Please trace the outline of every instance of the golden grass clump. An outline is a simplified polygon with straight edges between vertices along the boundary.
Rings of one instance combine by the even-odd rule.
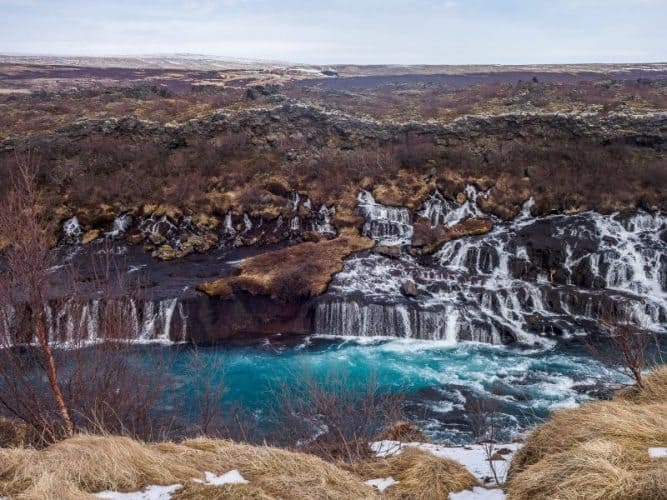
[[[261,488],[247,484],[231,484],[215,486],[211,485],[193,483],[189,483],[183,488],[172,494],[172,500],[200,500],[204,499],[211,500],[227,500],[231,499],[238,500],[272,500],[274,497],[267,495]]]
[[[220,440],[198,439],[179,444],[171,443],[148,445],[123,437],[76,436],[41,450],[14,448],[0,450],[0,496],[27,499],[90,498],[90,494],[104,490],[123,491],[139,491],[150,485],[169,485],[179,483],[185,485],[182,495],[193,494],[202,486],[191,480],[204,478],[204,472],[222,474],[237,468],[250,483],[239,487],[240,498],[288,498],[292,499],[377,498],[376,493],[355,476],[314,456],[267,447],[257,447]]]
[[[588,403],[580,407],[557,412],[544,424],[532,432],[514,458],[509,472],[508,493],[510,499],[627,499],[667,499],[667,460],[649,458],[648,447],[667,447],[667,368],[661,367],[646,377],[644,389],[622,390],[613,400]]]
[[[643,382],[644,388],[640,390],[636,385],[616,392],[614,399],[616,400],[621,399],[638,403],[662,402],[667,403],[667,365],[663,365],[655,369],[644,378]]]
[[[534,431],[514,457],[510,470],[510,477],[517,473],[538,462],[546,456],[570,450],[582,443],[594,440],[603,439],[621,443],[628,448],[647,450],[648,446],[667,446],[667,403],[644,405],[638,405],[624,401],[600,401],[586,404],[577,408],[558,411],[544,424]]]
[[[385,440],[407,442],[414,442],[427,443],[431,440],[416,426],[406,421],[397,421],[392,424],[379,435],[377,439],[380,440]]]
[[[470,489],[478,485],[478,481],[466,468],[454,461],[441,458],[426,451],[411,447],[405,447],[401,453],[384,459],[378,459],[343,465],[343,466],[366,480],[389,477],[393,477],[398,483],[385,490],[385,497],[389,499],[398,499],[433,500],[448,498],[450,493],[457,492]]]
[[[242,290],[254,294],[271,296],[287,301],[320,295],[325,292],[333,276],[342,270],[344,259],[353,253],[371,248],[374,244],[373,240],[355,235],[346,234],[331,240],[303,243],[247,258],[239,265],[236,276],[225,277],[198,286],[199,290],[211,296],[217,296],[227,299],[231,298],[236,290]]]
[[[613,441],[605,440],[587,442],[567,451],[549,455],[512,479],[509,488],[509,498],[519,500],[561,499],[614,500],[636,499],[641,500],[667,499],[667,460],[651,460],[645,450],[631,449]]]

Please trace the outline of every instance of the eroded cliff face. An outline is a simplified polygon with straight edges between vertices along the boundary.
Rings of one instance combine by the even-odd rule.
[[[194,136],[212,136],[228,131],[247,130],[255,146],[271,148],[274,144],[289,139],[292,134],[302,134],[311,145],[324,146],[335,144],[346,148],[393,141],[403,134],[429,135],[437,144],[452,145],[458,142],[474,142],[479,146],[499,140],[506,141],[536,139],[563,141],[585,137],[611,142],[618,140],[663,150],[667,142],[667,112],[656,112],[641,114],[614,113],[607,115],[592,113],[535,113],[501,114],[482,116],[463,116],[450,123],[428,122],[388,122],[359,117],[287,100],[272,107],[231,112],[219,111],[207,116],[182,123],[161,124],[138,119],[132,116],[100,120],[90,119],[78,120],[41,137],[50,141],[73,141],[94,135],[119,135],[141,140],[148,139],[166,146],[180,146]],[[31,138],[14,139],[7,138],[0,142],[0,151],[11,151]]]
[[[340,335],[394,335],[447,340],[532,343],[546,337],[593,331],[598,320],[609,318],[658,329],[665,325],[665,243],[667,195],[661,180],[651,183],[634,176],[608,193],[599,182],[607,177],[603,160],[621,150],[638,172],[647,158],[661,167],[667,144],[667,113],[598,115],[530,113],[463,117],[451,122],[380,122],[280,99],[272,108],[217,113],[183,123],[162,125],[133,118],[77,121],[41,137],[3,140],[0,150],[7,154],[30,145],[46,145],[59,168],[83,154],[90,139],[110,138],[136,152],[149,145],[159,151],[195,153],[193,143],[208,145],[230,134],[243,134],[244,145],[254,156],[246,157],[237,178],[204,177],[194,196],[166,196],[190,179],[176,180],[160,201],[135,199],[94,203],[70,194],[76,178],[60,193],[44,197],[53,217],[54,242],[91,253],[108,244],[120,250],[132,245],[154,258],[181,266],[238,248],[256,249],[264,255],[247,259],[234,271],[187,282],[187,292],[171,292],[167,298],[135,304],[137,338],[213,342],[242,334],[325,333]],[[84,321],[94,321],[92,304]],[[134,163],[127,175],[141,172]],[[572,175],[580,167],[582,181]],[[573,163],[581,152],[582,164]]]
[[[283,224],[292,231],[304,231],[297,224],[312,228],[317,224],[331,224],[330,235],[343,228],[361,228],[355,200],[360,190],[368,190],[381,204],[418,209],[435,189],[452,199],[465,199],[466,184],[485,192],[478,202],[481,218],[492,215],[508,221],[517,216],[525,200],[534,197],[533,215],[561,212],[573,213],[593,209],[604,213],[641,208],[652,210],[667,209],[667,191],[663,187],[667,144],[667,112],[640,114],[566,114],[530,113],[484,116],[465,116],[450,123],[426,122],[379,122],[285,100],[271,108],[217,113],[183,123],[159,124],[130,117],[104,120],[81,120],[62,127],[52,134],[0,141],[0,149],[6,156],[28,147],[43,148],[51,155],[46,175],[65,177],[68,183],[47,195],[44,204],[52,215],[54,236],[66,219],[77,218],[81,234],[78,239],[88,243],[109,232],[126,235],[131,244],[141,243],[158,257],[170,259],[210,249],[220,242],[219,227],[236,236],[235,245],[266,245],[285,239],[275,234],[255,234],[262,223]],[[242,134],[247,152],[233,180],[221,175],[165,179],[164,189],[149,200],[112,192],[118,181],[107,180],[106,194],[93,184],[82,194],[76,175],[68,165],[87,153],[90,141],[110,139],[114,141],[109,147],[127,148],[135,156],[148,146],[158,151],[191,153],[175,171],[184,174],[201,159],[193,144],[205,149],[230,134]],[[108,170],[124,171],[128,188],[142,182],[142,163],[124,166],[122,157],[117,167],[99,167],[101,180]],[[302,204],[297,215],[291,208],[293,194],[309,200],[310,206]],[[223,157],[218,161],[223,173],[231,169]],[[177,194],[195,181],[194,193]],[[131,231],[112,226],[121,220]],[[615,155],[626,163],[610,165]],[[95,149],[95,162],[106,161]],[[95,203],[100,197],[109,201]]]
[[[536,216],[531,213],[534,200],[528,199],[517,216],[510,220],[482,212],[482,200],[489,194],[469,184],[457,200],[434,190],[417,208],[383,205],[368,191],[359,191],[353,214],[361,221],[357,227],[337,228],[335,223],[311,220],[312,226],[302,226],[298,214],[309,213],[309,199],[290,195],[292,216],[300,223],[284,229],[282,245],[255,249],[259,254],[238,259],[246,247],[235,247],[233,239],[225,239],[225,224],[219,225],[220,244],[199,256],[190,255],[176,262],[164,262],[151,287],[159,297],[128,302],[128,317],[134,318],[133,337],[143,341],[186,341],[212,343],[251,335],[306,334],[316,333],[343,336],[394,336],[456,342],[473,341],[497,344],[549,344],[561,338],[599,333],[601,323],[629,323],[649,331],[664,332],[667,320],[667,215],[640,211],[607,215],[596,212]],[[87,323],[86,332],[93,332],[106,303],[92,300],[83,313],[77,308],[54,310],[54,339],[67,340],[67,325]],[[83,253],[103,251],[110,242],[123,254],[124,241],[100,238],[86,246],[72,247]],[[147,258],[141,266],[130,265],[130,273],[142,266],[150,273],[158,261]],[[142,253],[135,250],[129,254],[130,262]],[[276,223],[265,226],[272,234]]]

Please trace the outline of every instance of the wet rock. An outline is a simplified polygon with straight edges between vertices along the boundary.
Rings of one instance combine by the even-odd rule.
[[[414,281],[408,280],[410,281],[406,281],[401,284],[401,291],[405,296],[410,297],[416,297],[418,293],[416,285]]]
[[[400,246],[377,245],[377,246],[373,248],[373,252],[382,255],[395,259],[400,257],[401,251]]]
[[[127,236],[126,239],[127,244],[132,245],[136,245],[143,242],[146,238],[146,235],[140,232],[136,232],[138,233],[134,233]]]
[[[179,257],[179,253],[170,245],[161,245],[157,250],[152,253],[153,257],[157,258],[164,261],[168,261],[173,260]]]
[[[166,237],[160,233],[155,232],[148,235],[148,239],[152,244],[157,246],[160,245],[164,244],[166,241]]]
[[[463,221],[450,227],[446,227],[441,224],[432,226],[429,220],[425,218],[420,218],[414,224],[414,233],[412,243],[413,247],[420,249],[422,254],[431,254],[436,252],[445,243],[462,237],[482,235],[490,232],[493,228],[493,224],[490,219],[480,218],[470,218]]]

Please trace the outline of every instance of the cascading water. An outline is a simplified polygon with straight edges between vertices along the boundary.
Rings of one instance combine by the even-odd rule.
[[[69,243],[78,243],[83,233],[83,230],[77,217],[75,216],[63,222],[63,232],[65,240]]]
[[[494,229],[486,235],[466,237],[448,242],[433,256],[412,256],[407,250],[412,230],[407,209],[379,206],[368,192],[359,195],[359,211],[368,219],[363,232],[382,244],[392,243],[404,245],[399,258],[389,258],[375,254],[353,257],[347,261],[342,272],[335,277],[327,293],[315,305],[315,331],[322,334],[342,336],[393,336],[452,341],[467,340],[495,343],[551,344],[549,337],[582,334],[598,331],[600,320],[631,323],[652,331],[664,331],[667,323],[667,217],[662,214],[604,215],[593,212],[537,218],[530,216],[531,200],[526,203],[520,215],[510,223],[494,218]],[[452,226],[470,217],[487,217],[476,204],[478,194],[472,186],[467,186],[465,202],[457,203],[436,192],[428,198],[418,216],[428,219],[432,225]],[[406,294],[406,284],[414,289]]]
[[[113,224],[112,229],[105,235],[112,238],[118,238],[125,234],[132,224],[133,220],[131,216],[127,214],[123,214],[115,218]]]
[[[384,245],[404,245],[409,243],[413,234],[413,230],[410,211],[407,208],[387,206],[377,203],[371,193],[367,191],[362,191],[358,198],[358,212],[366,218],[366,222],[363,227],[362,234],[372,238]]]
[[[458,205],[455,201],[446,199],[437,189],[425,202],[422,209],[419,213],[420,216],[429,219],[432,226],[442,224],[446,227],[450,227],[469,217],[485,217],[486,215],[482,213],[477,204],[478,193],[474,186],[468,185],[465,189],[465,193],[466,199],[464,203]]]
[[[144,343],[153,342],[181,342],[187,340],[187,317],[183,303],[176,298],[155,301],[149,300],[143,301],[132,299],[115,299],[82,301],[73,299],[45,306],[46,320],[49,331],[49,339],[54,345],[71,346],[93,343],[105,336],[109,338],[123,338]],[[5,319],[6,327],[11,328],[9,320]],[[11,318],[9,314],[4,314],[3,318]]]
[[[327,208],[326,205],[322,205],[318,211],[317,214],[312,223],[312,230],[321,234],[332,236],[336,236],[336,231],[331,222],[331,218],[336,212],[335,206],[331,206],[331,208]]]

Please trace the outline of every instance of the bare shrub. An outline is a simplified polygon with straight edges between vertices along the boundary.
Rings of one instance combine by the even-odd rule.
[[[586,345],[594,357],[606,365],[633,380],[639,389],[644,389],[643,372],[657,362],[652,356],[661,357],[661,349],[657,338],[652,334],[628,323],[603,323],[603,340],[610,345],[600,347],[590,339],[586,339]]]
[[[222,401],[226,388],[222,358],[216,357],[212,359],[206,356],[204,351],[195,347],[192,360],[187,370],[188,374],[192,381],[192,400],[195,407],[197,435],[215,436],[229,433],[226,430],[227,426],[223,420]]]
[[[16,333],[11,331],[8,315],[24,308],[27,321],[22,323],[29,329],[27,336],[30,340],[36,339],[41,357],[39,361],[48,379],[50,391],[61,419],[62,431],[67,435],[74,435],[74,424],[65,401],[58,376],[58,370],[50,343],[45,306],[47,299],[46,292],[48,271],[53,261],[49,251],[51,240],[47,230],[43,210],[40,206],[35,178],[36,167],[32,157],[28,154],[22,157],[17,157],[16,170],[10,177],[11,187],[5,198],[5,207],[0,213],[0,232],[10,243],[4,254],[6,269],[2,276],[0,306],[5,319],[0,326],[0,341],[5,348],[3,354],[12,355]],[[38,405],[30,411],[29,420],[54,436],[59,433],[51,415],[42,414]],[[41,395],[29,391],[24,395],[19,392],[13,395],[30,403],[40,399]],[[15,407],[15,401],[3,398],[0,403],[9,409]],[[17,363],[2,363],[2,370],[15,368]],[[26,305],[21,309],[20,304]]]
[[[381,393],[377,381],[373,376],[361,381],[351,381],[348,374],[336,373],[328,375],[321,382],[305,371],[298,386],[292,387],[283,386],[278,389],[279,400],[281,404],[279,419],[283,419],[284,434],[280,439],[288,444],[296,444],[306,451],[330,460],[342,460],[350,462],[372,455],[368,444],[380,431],[391,423],[401,419],[402,413],[402,399],[399,395]]]
[[[496,442],[501,425],[499,421],[498,408],[498,404],[495,400],[477,398],[470,403],[469,420],[474,437],[481,446],[483,450],[494,480],[496,484],[502,484],[498,476],[494,462],[494,457],[496,449]]]

